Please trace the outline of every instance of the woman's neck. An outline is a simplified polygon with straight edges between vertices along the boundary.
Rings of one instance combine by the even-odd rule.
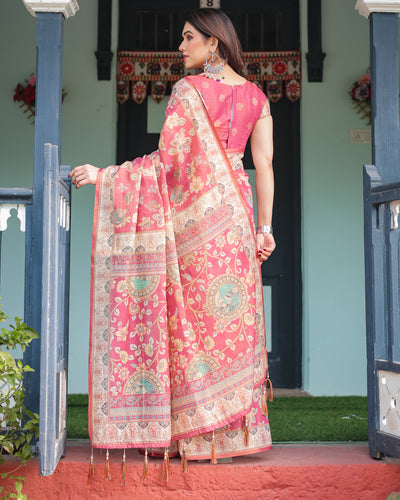
[[[224,67],[224,78],[222,81],[223,83],[231,85],[238,85],[242,84],[246,82],[246,79],[242,76],[237,73],[227,64],[225,64]]]

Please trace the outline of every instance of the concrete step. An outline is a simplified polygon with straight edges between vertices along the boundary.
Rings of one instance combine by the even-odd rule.
[[[89,466],[90,448],[88,442],[68,442],[66,457],[61,460],[53,476],[43,477],[38,476],[38,462],[33,460],[14,474],[26,477],[23,492],[30,498],[52,500],[162,499],[242,500],[263,499],[285,499],[385,500],[391,493],[400,491],[400,465],[393,460],[376,461],[369,457],[367,444],[277,444],[269,452],[234,458],[232,463],[214,465],[207,463],[189,462],[187,474],[182,473],[180,461],[177,457],[170,460],[169,482],[162,481],[162,459],[150,459],[147,482],[142,481],[143,457],[137,450],[127,450],[126,471],[126,486],[120,485],[122,450],[110,450],[111,480],[104,479],[104,466],[105,450],[94,450],[95,466],[95,480],[89,487],[87,480]],[[15,469],[15,462],[7,461],[1,467],[2,471]]]

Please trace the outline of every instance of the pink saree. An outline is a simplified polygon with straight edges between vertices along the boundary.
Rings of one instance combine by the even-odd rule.
[[[254,228],[249,202],[234,171],[192,79],[188,77],[177,83],[168,104],[166,120],[160,137],[159,150],[142,158],[100,171],[97,179],[92,254],[91,317],[89,372],[89,430],[92,446],[103,448],[136,448],[177,447],[190,459],[217,458],[257,452],[272,447],[268,419],[262,409],[263,389],[267,368],[261,274],[256,256]]]

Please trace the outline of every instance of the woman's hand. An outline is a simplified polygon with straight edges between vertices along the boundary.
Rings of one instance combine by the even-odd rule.
[[[276,246],[274,238],[272,234],[268,233],[262,233],[260,234],[256,234],[256,244],[257,258],[261,263],[267,260],[275,248]]]
[[[82,185],[90,184],[96,185],[97,176],[99,168],[89,164],[78,166],[73,169],[69,175],[70,178],[72,178],[72,182],[78,190]]]

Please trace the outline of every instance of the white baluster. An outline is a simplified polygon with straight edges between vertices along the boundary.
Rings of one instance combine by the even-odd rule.
[[[391,229],[393,230],[397,230],[399,226],[398,222],[398,218],[400,211],[400,200],[396,200],[391,202],[390,201],[391,221]]]
[[[70,229],[70,205],[67,201],[67,210],[66,217],[67,215],[66,228],[67,233]]]
[[[25,232],[26,223],[25,212],[25,205],[21,204],[20,205],[14,204],[0,204],[0,231],[5,231],[8,226],[8,220],[11,216],[11,210],[15,209],[17,212],[17,217],[20,221],[20,231]]]

